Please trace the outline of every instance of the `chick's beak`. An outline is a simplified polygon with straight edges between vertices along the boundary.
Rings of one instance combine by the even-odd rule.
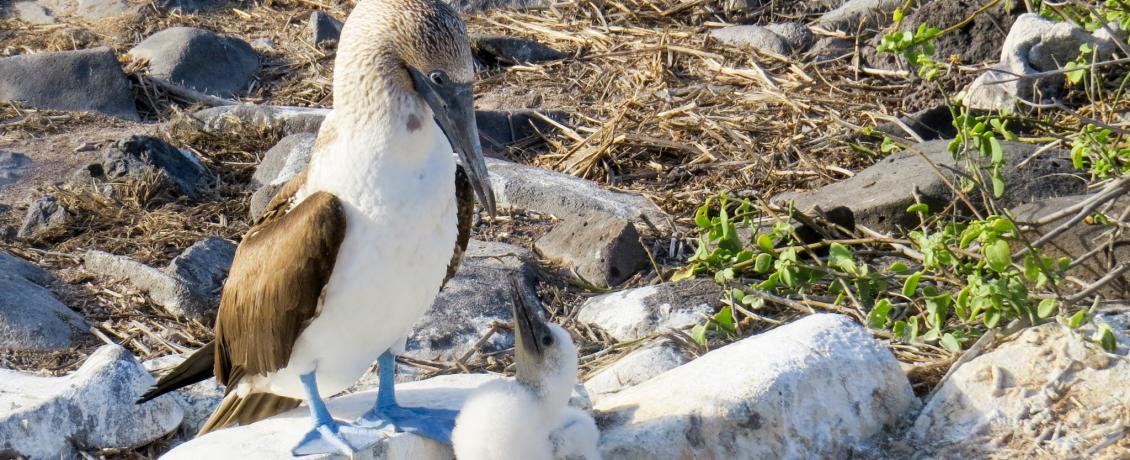
[[[539,338],[545,335],[548,331],[548,327],[540,313],[540,302],[530,299],[521,285],[522,281],[516,277],[510,277],[513,313],[516,361],[523,361],[525,357],[535,357],[540,358],[545,351]]]
[[[445,134],[464,166],[478,200],[489,213],[492,218],[496,215],[495,200],[480,143],[473,103],[473,96],[471,84],[465,83],[446,82],[442,85],[437,85],[418,70],[409,66],[408,69],[416,89],[432,109],[436,121]]]

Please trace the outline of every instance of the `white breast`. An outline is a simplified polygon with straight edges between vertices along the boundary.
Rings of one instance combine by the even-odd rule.
[[[320,392],[327,397],[352,385],[382,353],[401,339],[432,303],[440,287],[455,246],[457,224],[454,179],[455,164],[450,144],[429,115],[422,127],[410,132],[403,124],[397,124],[385,135],[369,130],[338,131],[338,141],[312,164],[301,198],[317,191],[329,191],[341,200],[345,210],[347,228],[332,275],[324,291],[320,313],[298,338],[287,367],[255,381],[255,386],[280,395],[298,398],[306,396],[297,376],[315,369]]]

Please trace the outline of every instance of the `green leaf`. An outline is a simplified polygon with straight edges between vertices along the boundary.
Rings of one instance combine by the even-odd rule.
[[[958,340],[955,336],[950,333],[945,333],[942,337],[940,341],[940,345],[950,352],[956,353],[961,351],[961,346]]]
[[[1054,298],[1048,298],[1041,301],[1038,306],[1037,310],[1037,314],[1040,319],[1048,318],[1054,315],[1057,309],[1056,302]]]
[[[999,163],[1003,161],[1003,149],[998,139],[994,137],[990,137],[989,142],[991,153],[991,161],[994,163]]]
[[[876,304],[868,314],[868,323],[870,327],[878,329],[885,327],[888,322],[890,311],[892,307],[890,301],[887,299],[883,299],[876,303]]]
[[[1105,351],[1113,353],[1117,348],[1117,341],[1113,332],[1109,326],[1105,324],[1103,324],[1100,329],[1098,341],[1099,343]]]
[[[989,328],[995,328],[1000,321],[1002,317],[1000,310],[992,308],[985,311],[984,316],[984,324]]]
[[[910,269],[904,262],[900,261],[896,261],[890,265],[887,269],[888,271],[899,274],[904,273]]]
[[[1007,241],[1001,239],[997,239],[984,247],[982,252],[991,269],[998,273],[1003,273],[1011,266],[1011,248]]]
[[[929,206],[924,203],[917,203],[906,208],[908,213],[929,213]]]
[[[718,313],[714,315],[714,320],[723,331],[729,334],[734,334],[737,332],[733,316],[732,310],[730,306],[724,306]]]
[[[1000,198],[1003,194],[1005,190],[1005,183],[1002,178],[997,175],[993,175],[992,178],[993,189],[993,193],[995,198]]]
[[[758,247],[764,252],[769,253],[774,253],[774,243],[772,237],[767,234],[759,234],[756,241]]]
[[[1077,329],[1083,325],[1088,319],[1088,313],[1084,310],[1080,310],[1071,316],[1068,324],[1071,329]]]
[[[916,272],[907,277],[904,283],[902,290],[902,294],[907,297],[911,297],[916,293],[917,289],[922,272]]]
[[[692,327],[691,332],[691,338],[697,343],[702,346],[707,346],[707,340],[706,336],[707,326],[704,324],[699,324]]]
[[[758,273],[764,273],[768,271],[771,267],[773,262],[773,257],[769,254],[765,253],[761,253],[756,256],[754,270]]]
[[[711,227],[711,222],[709,216],[709,204],[711,200],[707,200],[707,203],[697,209],[695,215],[695,222],[697,226],[703,229],[707,229]]]

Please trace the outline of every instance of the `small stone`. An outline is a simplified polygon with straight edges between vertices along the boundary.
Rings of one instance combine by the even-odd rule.
[[[328,14],[321,11],[315,11],[311,13],[309,21],[311,34],[313,43],[317,46],[330,46],[336,43],[339,37],[343,24],[339,21]]]
[[[22,224],[17,234],[17,238],[29,239],[37,236],[44,232],[64,227],[69,217],[66,209],[60,204],[55,196],[44,196],[30,204]]]
[[[87,327],[81,316],[67,308],[45,287],[54,279],[50,274],[29,262],[0,251],[0,297],[0,350],[50,351],[60,351],[71,347],[77,338],[85,335]]]
[[[260,186],[268,184],[283,184],[299,174],[309,162],[316,137],[314,133],[298,133],[281,138],[277,144],[267,151],[259,165],[256,169],[251,182],[253,186]]]
[[[187,285],[200,298],[212,298],[214,304],[218,305],[221,292],[236,252],[236,244],[220,238],[210,237],[195,243],[171,261],[164,271]]]
[[[537,64],[564,59],[566,55],[548,46],[536,41],[517,37],[494,36],[471,34],[471,47],[474,55],[481,62],[487,65],[494,66],[524,64]]]
[[[522,110],[476,111],[476,121],[484,154],[495,158],[504,159],[510,146],[530,147],[540,143],[543,135],[556,131],[556,126],[544,120],[542,116],[563,124],[567,124],[568,115],[561,111],[532,110],[524,109]]]
[[[164,270],[154,268],[128,258],[94,250],[87,251],[83,256],[84,268],[89,272],[110,278],[128,280],[131,285],[147,293],[154,302],[172,314],[206,322],[213,316],[218,306],[218,286],[222,286],[222,280],[215,284],[221,270],[225,276],[231,262],[226,257],[228,250],[222,246],[232,244],[225,242],[218,243],[209,239],[193,253],[186,250],[183,260],[177,260]],[[205,259],[212,264],[206,266],[200,266]]]
[[[891,21],[894,10],[904,4],[903,0],[850,0],[823,15],[815,22],[821,27],[828,30],[839,30],[854,34],[859,26],[868,27],[879,27],[885,25]]]
[[[15,182],[26,173],[31,163],[30,158],[23,154],[4,150],[0,150],[0,186],[6,185]]]
[[[922,155],[911,150],[895,153],[848,179],[810,191],[793,191],[780,194],[772,198],[773,204],[784,205],[791,200],[802,212],[808,212],[818,206],[826,210],[841,206],[851,208],[856,223],[885,231],[894,230],[900,227],[909,228],[917,225],[917,215],[905,211],[915,200],[915,194],[933,210],[940,210],[955,200],[952,192],[930,163],[945,171],[945,179],[956,185],[965,167],[965,160],[957,161],[948,150],[949,140],[936,140],[912,146]],[[1069,153],[1061,150],[1052,150],[1043,153],[1022,168],[1016,166],[1034,154],[1037,146],[1007,141],[1001,143],[1005,162],[1002,174],[1007,186],[1002,196],[995,199],[998,205],[1009,207],[1050,197],[1082,193],[1086,187],[1086,179],[1072,165]],[[975,151],[968,153],[988,165],[986,160]]]
[[[849,40],[837,37],[823,37],[816,41],[806,52],[806,56],[815,61],[822,62],[841,58],[853,52],[854,50],[854,43]]]
[[[41,5],[33,1],[21,1],[11,6],[15,17],[27,23],[43,25],[56,23],[56,19]]]
[[[613,217],[597,217],[588,219],[572,219],[561,223],[535,242],[535,249],[545,258],[568,267],[583,279],[602,289],[620,284],[648,265],[649,259],[639,240],[640,236],[633,225],[628,221]]]
[[[788,55],[791,49],[783,37],[763,27],[756,25],[741,25],[712,30],[709,35],[722,43],[732,46],[760,50],[782,55]]]
[[[28,458],[79,458],[75,448],[95,451],[105,448],[133,448],[149,443],[176,429],[183,417],[181,409],[172,398],[162,397],[143,405],[134,404],[137,397],[156,382],[126,349],[115,345],[106,345],[94,352],[78,370],[64,377],[42,377],[9,370],[0,370],[0,436],[6,449]]]
[[[209,187],[210,174],[195,156],[188,152],[179,149],[156,137],[138,135],[134,135],[113,143],[103,152],[100,172],[92,171],[96,178],[101,175],[110,180],[125,178],[139,179],[151,174],[158,174],[161,178],[161,187],[169,189],[176,195],[182,195],[196,200],[204,195]]]
[[[601,328],[618,341],[628,341],[637,339],[652,333],[689,327],[701,322],[704,315],[712,315],[721,301],[723,293],[721,287],[709,279],[696,279],[624,290],[590,298],[581,307],[576,319]]]
[[[275,51],[275,42],[271,38],[261,37],[262,38],[257,38],[251,41],[250,44],[255,50],[262,51]]]
[[[814,36],[808,26],[802,23],[797,22],[774,23],[764,27],[765,29],[778,35],[786,42],[792,52],[801,52],[807,49],[814,41]]]
[[[131,10],[130,4],[123,0],[78,0],[76,14],[80,17],[90,20],[96,20],[123,15]],[[136,8],[131,9],[136,10]]]
[[[105,47],[84,50],[29,54],[0,58],[0,81],[5,82],[0,87],[0,101],[22,101],[32,107],[72,111],[97,112],[131,120],[139,119],[134,103],[130,85],[112,51]]]
[[[597,401],[607,396],[639,384],[689,361],[687,357],[673,346],[667,343],[635,351],[619,359],[611,365],[599,371],[585,382],[584,386],[590,396]]]
[[[218,8],[227,4],[229,0],[157,0],[156,4],[160,8],[167,10],[179,10],[185,13],[194,13],[206,10]]]
[[[601,434],[601,453],[606,460],[653,458],[847,458],[856,444],[873,437],[899,421],[918,405],[910,385],[893,354],[860,325],[841,315],[817,314],[718,349],[638,385],[598,400],[593,408]]]
[[[188,27],[173,27],[152,35],[130,50],[132,58],[147,61],[151,75],[215,96],[229,97],[246,89],[259,68],[259,58],[251,46],[240,39],[216,34],[206,30]]]
[[[185,415],[178,431],[190,438],[195,435],[220,403],[225,393],[225,388],[213,378],[210,378],[174,391],[172,394]],[[170,355],[144,362],[143,367],[150,373],[160,373],[174,368],[186,359],[188,355]]]

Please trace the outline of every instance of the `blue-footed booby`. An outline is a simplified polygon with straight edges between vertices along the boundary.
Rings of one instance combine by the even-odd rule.
[[[281,189],[239,245],[222,294],[213,341],[160,380],[142,401],[213,375],[226,386],[226,396],[201,430],[202,434],[218,428],[257,421],[307,402],[315,425],[293,450],[294,455],[356,451],[378,440],[378,428],[389,426],[447,442],[454,424],[455,412],[398,406],[393,390],[394,352],[401,348],[412,325],[431,305],[442,284],[455,272],[468,239],[474,194],[493,216],[494,200],[478,138],[472,95],[473,64],[465,25],[450,7],[438,0],[360,0],[348,18],[340,35],[333,78],[334,106],[318,131],[311,160],[305,171]],[[377,402],[371,410],[353,424],[334,420],[321,399],[350,387],[376,359],[380,378]]]
[[[563,329],[542,319],[539,301],[529,298],[516,279],[511,279],[513,303],[516,375],[514,380],[496,380],[482,385],[471,394],[458,415],[452,439],[457,460],[598,460],[600,456],[597,446],[599,433],[591,415],[568,404],[576,379],[578,364],[577,352],[569,334]]]

